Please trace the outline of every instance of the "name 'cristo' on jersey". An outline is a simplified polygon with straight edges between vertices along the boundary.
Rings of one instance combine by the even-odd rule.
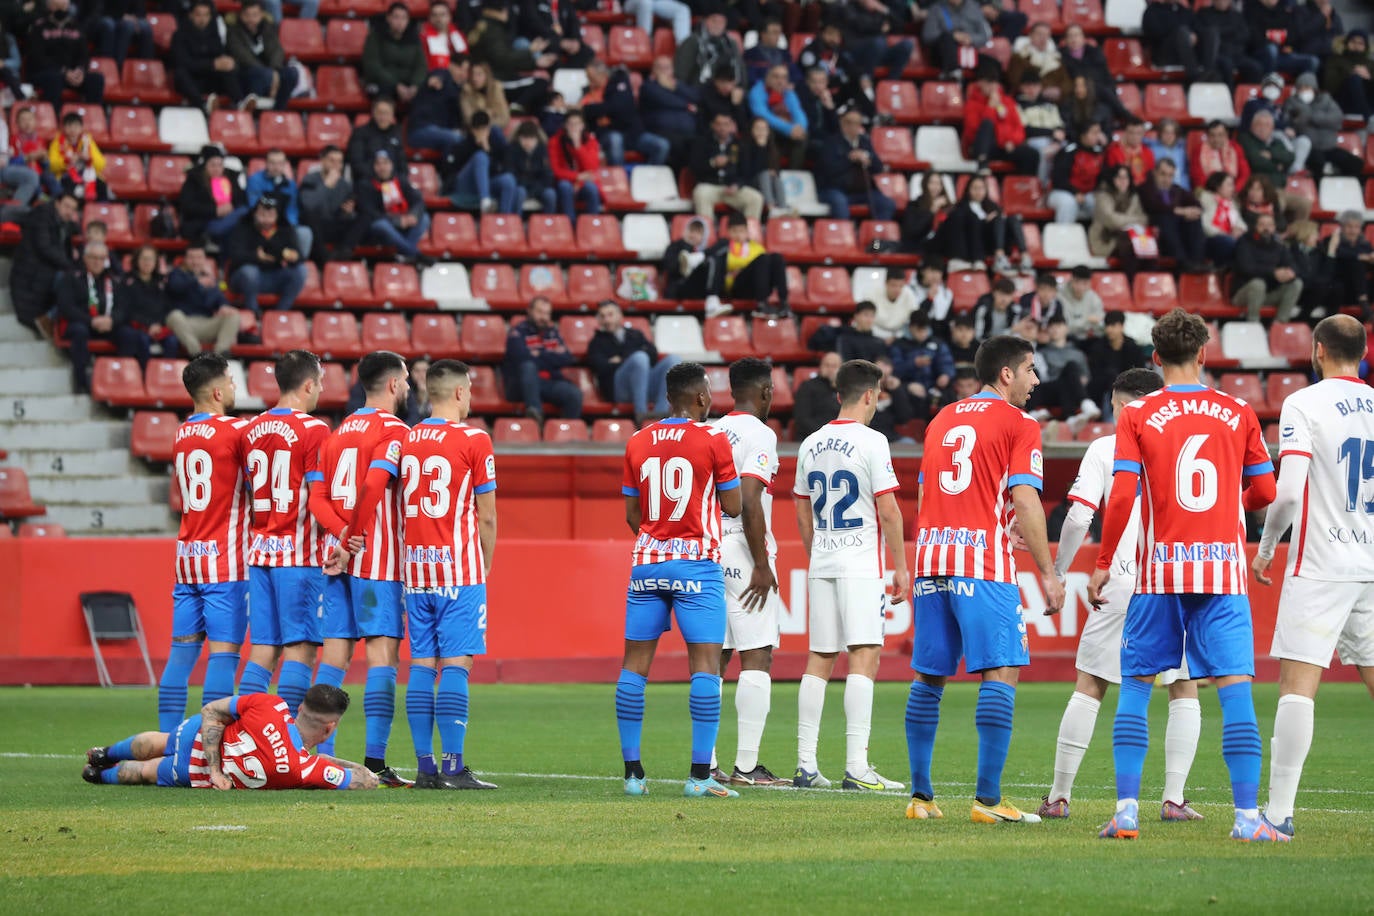
[[[1177,385],[1163,388],[1127,405],[1118,415],[1114,472],[1129,471],[1141,475],[1141,530],[1137,552],[1137,594],[1247,594],[1247,566],[1242,491],[1244,478],[1274,471],[1256,414],[1244,401],[1201,385]]]
[[[495,461],[490,436],[481,429],[438,418],[422,420],[407,433],[400,454],[403,518],[402,528],[404,584],[409,588],[452,587],[485,583],[485,560],[479,534],[475,497],[496,490]]]
[[[632,557],[634,566],[678,560],[720,560],[721,514],[716,491],[739,486],[729,440],[721,430],[683,418],[672,418],[649,425],[637,432],[627,444],[621,493],[640,499],[641,522]]]
[[[329,424],[301,411],[280,407],[266,411],[250,421],[244,432],[246,465],[253,498],[253,519],[249,566],[270,567],[319,566],[322,562],[322,538],[320,530],[308,508],[308,485],[322,478],[317,468],[320,450],[329,434]]]
[[[1010,491],[1013,486],[1026,485],[1043,489],[1043,457],[1039,425],[1031,416],[999,396],[988,391],[945,406],[930,423],[925,436],[921,473],[922,500],[915,530],[915,577],[962,577],[1015,584],[1016,568],[1009,532],[1014,513]]]
[[[244,473],[246,447],[243,433],[248,421],[202,413],[190,416],[177,430],[173,452],[174,480],[181,497],[182,513],[176,547],[176,583],[181,584],[211,584],[246,580],[251,502]]]

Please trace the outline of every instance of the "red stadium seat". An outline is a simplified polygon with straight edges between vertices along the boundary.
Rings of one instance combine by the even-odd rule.
[[[703,324],[703,337],[707,351],[717,351],[728,363],[743,357],[754,355],[754,349],[743,317],[736,315],[727,315],[704,319]]]
[[[878,114],[890,117],[896,124],[911,125],[916,123],[921,119],[922,107],[914,84],[904,80],[880,80],[876,88],[876,103]]]
[[[464,354],[473,359],[488,362],[504,358],[508,328],[505,319],[495,315],[477,314],[464,315],[462,320],[461,349]]]
[[[550,419],[545,421],[543,432],[543,440],[547,443],[580,443],[587,442],[589,437],[587,424],[581,420]]]
[[[632,197],[627,173],[623,167],[611,166],[597,170],[597,183],[600,188],[605,208],[613,212],[645,209],[643,205]]]
[[[363,352],[389,350],[405,356],[410,356],[410,334],[403,315],[390,313],[369,313],[364,315],[361,327],[361,339]]]
[[[1114,88],[1119,101],[1126,110],[1138,118],[1143,118],[1143,101],[1139,86],[1135,83],[1116,83]]]
[[[25,110],[33,110],[35,117],[34,131],[40,137],[46,137],[55,136],[58,130],[58,121],[52,105],[44,101],[31,101],[14,105],[9,112],[9,122],[11,134],[16,130],[15,122],[19,113]]]
[[[136,242],[131,230],[128,206],[120,201],[113,203],[87,203],[83,208],[82,226],[88,225],[91,221],[103,221],[107,228],[107,242],[111,248],[133,247]]]
[[[782,255],[789,261],[810,259],[813,253],[810,231],[810,227],[805,219],[798,217],[775,217],[766,222],[764,243],[768,251]]]
[[[444,259],[452,259],[476,256],[480,250],[475,222],[471,214],[455,212],[441,212],[433,215],[428,239],[419,246],[426,254]]]
[[[378,263],[373,267],[372,301],[381,303],[384,308],[418,308],[424,304],[419,278],[414,266],[406,264],[386,263]]]
[[[583,214],[578,216],[575,231],[576,245],[580,252],[579,257],[592,257],[617,260],[630,258],[631,254],[623,247],[620,223],[615,216],[607,214]]]
[[[572,305],[582,307],[593,307],[601,301],[614,298],[614,291],[609,266],[597,264],[572,264],[567,268],[566,295],[567,302]]]
[[[919,166],[914,151],[913,135],[909,128],[897,126],[876,127],[871,134],[874,151],[880,160],[890,169],[901,171],[914,171]]]
[[[1110,422],[1093,422],[1086,425],[1080,430],[1076,436],[1077,441],[1089,442],[1107,435],[1114,434],[1114,424]],[[1066,428],[1069,424],[1061,424]]]
[[[191,162],[190,157],[154,155],[149,157],[147,172],[147,188],[150,194],[163,199],[177,198],[185,181],[185,172],[190,168]]]
[[[1182,85],[1154,83],[1146,86],[1143,95],[1143,109],[1145,118],[1157,122],[1164,118],[1172,118],[1181,122],[1190,121],[1186,93]]]
[[[25,522],[19,526],[18,533],[19,538],[65,538],[68,534],[62,526],[55,523],[47,523],[39,522],[35,523]]]
[[[1064,23],[1073,23],[1081,25],[1090,34],[1099,33],[1106,30],[1106,26],[1103,6],[1100,0],[1064,0],[1061,12],[1061,17]]]
[[[461,351],[456,320],[452,315],[440,314],[416,314],[412,320],[411,325],[410,351],[417,355],[423,355],[433,359],[458,356]]]
[[[593,52],[595,56],[604,60],[606,49],[606,33],[598,24],[587,22],[581,24],[581,36],[583,44]]]
[[[813,233],[812,249],[818,258],[824,258],[826,263],[841,263],[856,259],[859,253],[854,224],[851,220],[820,219],[815,222]]]
[[[616,25],[609,29],[607,48],[607,62],[611,65],[622,65],[634,69],[648,69],[652,62],[653,56],[652,44],[649,35],[642,29],[636,26]]]
[[[898,212],[904,211],[909,201],[909,186],[906,174],[899,171],[887,171],[873,176],[874,186],[876,190],[892,199]]]
[[[586,315],[570,315],[559,318],[559,330],[565,344],[573,355],[580,360],[585,357],[589,344],[597,329],[597,323],[593,317]]]
[[[526,241],[525,229],[518,214],[484,213],[481,217],[479,225],[479,243],[482,249],[495,257],[503,259],[520,258],[531,253]]]
[[[971,310],[981,296],[990,292],[991,286],[987,273],[981,270],[957,271],[949,274],[947,282],[953,294],[952,310],[959,312]]]
[[[713,413],[722,413],[733,409],[734,402],[729,381],[729,369],[725,366],[709,366],[705,368],[712,396],[712,404],[711,409]]]
[[[794,405],[793,391],[790,385],[787,371],[782,366],[774,366],[771,373],[774,390],[772,409],[773,413],[790,412]]]
[[[179,94],[173,90],[164,65],[160,60],[127,59],[123,64],[119,86],[119,101],[129,100],[136,104],[153,105],[175,105],[179,99]]]
[[[1231,304],[1225,293],[1221,278],[1212,273],[1199,274],[1184,274],[1180,277],[1177,304],[1189,311],[1209,318],[1234,316],[1239,313],[1239,309]],[[1166,301],[1153,305],[1141,301],[1138,284],[1136,294],[1136,305],[1139,310],[1164,311],[1173,304]]]
[[[962,125],[965,100],[959,84],[955,82],[944,82],[928,81],[921,86],[920,114],[923,121]]]
[[[790,304],[795,309],[807,310],[812,306],[807,289],[805,276],[799,266],[789,265],[786,269],[786,278]]]
[[[1269,347],[1273,356],[1288,360],[1296,365],[1308,365],[1312,357],[1312,336],[1311,329],[1307,324],[1299,322],[1274,322],[1270,328],[1269,339]]]
[[[109,121],[112,150],[116,148],[128,151],[161,151],[167,148],[160,138],[156,117],[151,109],[140,107],[116,106],[112,111]]]
[[[308,115],[306,132],[313,149],[321,149],[327,145],[335,145],[343,149],[347,146],[353,127],[351,119],[345,114],[323,112],[313,112]]]
[[[1125,274],[1118,272],[1094,272],[1091,281],[1091,286],[1103,301],[1104,310],[1113,310],[1130,311],[1134,310],[1130,283]]]
[[[433,209],[452,206],[448,198],[442,193],[442,183],[434,164],[427,162],[408,162],[407,167],[407,180],[422,194],[426,207]]]
[[[775,363],[795,362],[810,359],[811,355],[800,338],[796,321],[791,318],[780,318],[755,316],[752,321],[752,332],[753,346],[756,353],[764,355]]]
[[[337,111],[361,111],[367,109],[367,98],[363,91],[357,66],[320,66],[315,73],[316,98],[312,99],[297,99],[292,101],[292,107]]]
[[[1259,413],[1268,413],[1269,407],[1258,375],[1254,373],[1225,373],[1218,378],[1218,388],[1222,391],[1232,395],[1245,401]]]
[[[823,311],[832,310],[850,311],[854,303],[849,273],[843,268],[817,266],[809,269],[806,276],[807,298],[813,306]]]
[[[572,259],[578,257],[580,251],[574,235],[572,225],[565,214],[536,214],[529,218],[527,227],[529,252],[535,256],[551,260]]]
[[[590,369],[586,367],[572,367],[564,371],[566,378],[578,386],[583,396],[583,413],[588,416],[604,416],[617,411],[618,405],[611,404],[602,398],[597,382]]]
[[[82,115],[85,131],[90,134],[98,146],[105,148],[109,146],[109,128],[104,107],[100,105],[75,102],[63,104],[60,114],[60,118],[72,113]]]
[[[498,369],[482,366],[474,369],[469,375],[472,389],[472,412],[480,414],[493,414],[518,410],[520,406],[505,400],[504,386]]]
[[[176,18],[174,14],[149,11],[145,16],[152,30],[155,48],[162,54],[166,54],[170,49],[171,42],[177,27]]]
[[[133,455],[155,462],[168,462],[172,460],[178,421],[175,413],[164,411],[139,411],[134,415],[131,433],[130,450]]]
[[[476,263],[469,266],[470,289],[474,297],[485,299],[491,308],[504,310],[517,309],[523,310],[527,305],[527,301],[522,299],[517,284],[514,268],[508,263]]]
[[[328,55],[324,38],[319,22],[314,19],[283,18],[279,26],[279,41],[284,55],[288,58],[294,57],[303,62],[314,63],[327,59]]]
[[[323,371],[322,392],[319,400],[318,409],[323,412],[342,411],[348,403],[350,387],[349,376],[340,362],[324,363],[322,367]]]
[[[1011,215],[1017,215],[1029,220],[1050,220],[1053,216],[1053,211],[1045,205],[1045,192],[1038,178],[1034,176],[1006,175],[1002,181],[1001,192],[1006,212]]]
[[[1148,64],[1141,44],[1137,39],[1121,38],[1111,38],[1104,41],[1102,47],[1110,73],[1118,79],[1137,82],[1147,81],[1158,76],[1157,71]]]
[[[593,421],[591,441],[599,443],[627,443],[635,431],[635,427],[633,422],[627,420],[609,419],[603,418]]]
[[[301,312],[272,310],[265,312],[259,321],[259,331],[265,355],[280,354],[293,349],[309,349],[311,345],[311,335],[305,315]]]
[[[311,349],[320,355],[322,359],[337,360],[348,360],[360,358],[363,353],[357,320],[351,312],[330,310],[317,312],[313,315],[311,333]]]
[[[1059,6],[1056,0],[1020,0],[1019,5],[1020,12],[1027,16],[1031,25],[1042,22],[1048,24],[1055,33],[1061,31],[1064,25],[1062,20]]]
[[[322,295],[327,302],[336,306],[359,307],[371,304],[372,300],[371,283],[369,279],[366,265],[360,261],[330,262],[326,264],[322,278]]]
[[[522,301],[527,303],[537,296],[544,296],[550,299],[551,303],[555,308],[565,306],[567,302],[567,290],[562,268],[556,264],[526,264],[521,269],[519,277],[519,295]]]
[[[328,55],[334,58],[340,63],[347,63],[361,60],[363,48],[369,32],[369,26],[366,20],[354,20],[337,18],[329,20],[325,33],[325,45]]]
[[[10,467],[0,467],[0,517],[10,519],[32,517],[45,514],[47,508],[35,503],[32,499],[26,472],[20,468]]]
[[[899,242],[901,238],[901,226],[895,221],[865,220],[860,225],[859,229],[858,244],[860,252],[866,256],[872,253],[872,247],[875,242],[880,241],[895,243]]]
[[[153,359],[149,361],[145,375],[147,396],[152,405],[161,408],[188,408],[192,406],[192,400],[182,381],[182,375],[188,363],[187,359]]]
[[[149,192],[142,157],[136,154],[121,154],[113,153],[106,156],[104,179],[112,195],[118,199],[127,200],[147,198]]]
[[[318,151],[319,146],[314,146],[307,140],[302,117],[299,113],[284,111],[266,111],[260,117],[258,136],[260,146],[263,151],[275,148],[281,149],[290,157],[295,157]]]
[[[1309,383],[1307,375],[1291,372],[1275,372],[1269,374],[1266,380],[1265,391],[1265,399],[1271,410],[1276,413],[1280,410],[1287,397],[1294,392],[1306,387]]]
[[[492,426],[492,438],[494,442],[505,444],[538,444],[540,440],[540,430],[538,424],[533,419],[514,417],[501,417],[494,420]]]
[[[275,404],[279,397],[279,387],[276,382],[274,364],[269,361],[255,361],[249,365],[247,375],[247,382],[249,394],[262,400],[269,405]]]
[[[1179,297],[1173,274],[1154,272],[1141,272],[1136,275],[1133,282],[1133,299],[1137,310],[1163,314],[1179,304]]]
[[[92,57],[89,62],[89,72],[100,74],[105,80],[105,86],[104,101],[112,101],[111,95],[118,96],[120,88],[120,68],[114,59],[102,57]]]
[[[216,110],[211,113],[209,124],[209,134],[212,141],[223,146],[226,151],[241,155],[254,155],[260,150],[257,127],[252,114],[233,110]]]

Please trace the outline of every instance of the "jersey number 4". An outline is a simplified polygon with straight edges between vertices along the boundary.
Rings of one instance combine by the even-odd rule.
[[[854,473],[846,470],[835,470],[828,480],[822,471],[811,471],[807,477],[807,486],[812,495],[812,506],[816,527],[821,530],[831,529],[836,530],[852,529],[863,525],[862,519],[845,515],[859,498],[859,482]],[[829,505],[829,513],[825,512]]]

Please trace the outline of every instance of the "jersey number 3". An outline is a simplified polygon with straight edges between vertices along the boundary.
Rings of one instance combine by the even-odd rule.
[[[950,457],[953,467],[939,472],[938,479],[941,490],[947,494],[956,495],[966,490],[972,482],[973,466],[970,457],[977,442],[977,431],[973,426],[961,425],[952,428],[946,432],[942,440],[942,445],[953,450]]]

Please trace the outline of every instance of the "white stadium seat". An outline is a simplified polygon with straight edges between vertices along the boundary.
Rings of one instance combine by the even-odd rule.
[[[622,245],[625,249],[636,252],[642,260],[658,261],[662,257],[671,241],[670,233],[667,221],[661,214],[626,214],[621,221]]]
[[[1315,209],[1330,211],[1338,214],[1345,210],[1355,210],[1363,213],[1366,220],[1371,218],[1370,212],[1364,209],[1364,189],[1359,178],[1340,176],[1328,176],[1320,179],[1318,202]]]
[[[1104,14],[1105,24],[1110,29],[1115,29],[1129,35],[1139,34],[1147,0],[1106,0]]]
[[[1082,265],[1097,268],[1107,267],[1106,259],[1093,257],[1090,252],[1084,227],[1077,223],[1066,224],[1048,223],[1042,228],[1042,249],[1045,257],[1056,260],[1060,268],[1064,268]]]
[[[1238,122],[1231,90],[1224,83],[1195,83],[1189,86],[1187,98],[1189,116],[1204,121],[1219,120],[1228,125],[1233,125]]]
[[[260,411],[266,409],[266,404],[259,398],[249,393],[246,371],[241,361],[231,358],[228,362],[228,373],[232,380],[236,391],[235,402],[235,409]]]
[[[631,197],[636,201],[645,204],[648,210],[660,212],[686,212],[692,209],[691,204],[679,197],[676,174],[668,166],[638,165],[630,170]]]
[[[171,147],[173,153],[185,155],[195,155],[210,142],[205,113],[198,108],[182,107],[165,107],[158,114],[158,130],[161,141]]]
[[[876,293],[883,293],[888,269],[876,267],[858,267],[853,270],[851,278],[852,299],[856,302],[872,299]]]
[[[970,172],[976,170],[976,163],[967,159],[963,156],[959,132],[952,126],[931,126],[927,125],[917,129],[915,137],[915,155],[918,160],[931,163],[933,169],[942,172]]]
[[[1227,359],[1238,360],[1245,368],[1265,368],[1286,367],[1289,362],[1285,359],[1276,359],[1271,354],[1268,341],[1268,333],[1260,323],[1237,320],[1232,320],[1221,326],[1220,340],[1223,354]]]
[[[461,263],[442,262],[425,268],[420,276],[421,294],[425,299],[436,301],[441,310],[475,309],[480,307],[473,297],[467,270]]]
[[[800,216],[829,216],[829,206],[819,203],[814,176],[811,172],[802,170],[780,170],[779,175],[783,185],[785,196],[789,206],[795,208]]]
[[[587,86],[588,82],[585,70],[581,68],[563,68],[554,71],[552,82],[552,90],[562,95],[568,107],[572,108],[578,105]]]
[[[657,317],[653,325],[655,345],[663,352],[678,355],[685,360],[701,361],[708,358],[700,323],[697,318],[690,316],[664,316]]]

